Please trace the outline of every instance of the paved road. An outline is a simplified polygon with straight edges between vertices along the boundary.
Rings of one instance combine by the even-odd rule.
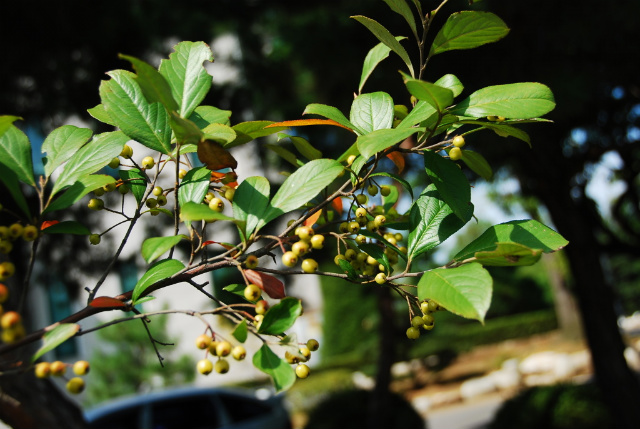
[[[496,412],[503,402],[505,400],[498,395],[491,395],[470,402],[429,411],[427,417],[428,429],[481,429],[486,427],[492,420]]]

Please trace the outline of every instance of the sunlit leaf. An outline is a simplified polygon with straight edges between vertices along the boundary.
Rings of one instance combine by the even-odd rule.
[[[476,261],[485,266],[516,266],[531,265],[538,262],[543,252],[541,249],[532,249],[524,245],[517,243],[496,243],[496,247],[494,250],[477,252],[475,254]]]
[[[258,176],[254,176],[246,179],[239,185],[235,192],[233,200],[233,211],[234,215],[237,219],[246,221],[246,232],[249,236],[259,223],[262,216],[269,203],[270,190],[270,186],[269,182],[266,178]]]
[[[141,253],[146,262],[149,263],[160,257],[166,252],[179,243],[183,239],[187,239],[186,235],[176,235],[178,236],[158,237],[147,238],[143,243],[141,249]]]
[[[350,114],[350,121],[360,130],[366,134],[376,130],[385,129],[390,129],[393,123],[394,109],[393,99],[386,92],[374,92],[376,93],[362,94],[355,98],[352,104]]]
[[[232,112],[229,110],[224,110],[211,106],[197,106],[188,119],[196,124],[201,129],[205,128],[208,125],[214,123],[229,125]]]
[[[361,130],[358,130],[356,126],[349,121],[340,110],[335,107],[322,104],[314,104],[316,103],[307,105],[302,115],[313,114],[325,117],[336,122],[346,129],[362,134]]]
[[[357,146],[359,151],[362,155],[364,161],[368,160],[371,156],[405,140],[407,138],[420,131],[424,131],[424,129],[418,128],[392,128],[388,129],[380,129],[358,137],[357,140]]]
[[[140,297],[149,287],[162,280],[169,278],[185,268],[183,263],[175,259],[166,259],[154,263],[142,276],[135,286],[132,295],[132,304],[135,305]]]
[[[72,125],[64,125],[52,131],[47,137],[42,144],[42,152],[47,154],[45,160],[44,166],[45,176],[50,176],[53,171],[65,162],[91,138],[93,132],[89,129],[76,127]]]
[[[178,110],[179,106],[172,94],[171,88],[164,76],[153,67],[147,63],[134,57],[120,54],[119,57],[132,63],[137,75],[137,82],[142,90],[144,95],[149,103],[160,102],[167,110],[172,111]]]
[[[503,21],[497,16],[489,12],[477,11],[462,11],[451,15],[436,36],[431,47],[429,55],[434,55],[451,50],[469,49],[500,40],[508,34],[509,29]]]
[[[252,360],[255,367],[268,375],[272,378],[276,392],[278,392],[289,389],[297,379],[294,371],[290,364],[280,358],[271,350],[267,344],[263,344],[259,350],[254,355]]]
[[[181,185],[178,191],[178,196],[179,204],[182,206],[189,202],[198,203],[202,203],[209,189],[211,171],[205,167],[197,167],[188,171],[182,180]]]
[[[406,21],[409,25],[413,34],[417,39],[418,35],[415,18],[408,4],[405,0],[384,0],[385,3],[395,12],[402,16]]]
[[[13,125],[9,125],[0,138],[0,163],[15,174],[16,178],[20,181],[30,185],[35,186],[31,154],[31,145],[26,134]]]
[[[291,327],[302,313],[302,307],[301,302],[299,299],[291,297],[286,297],[277,304],[270,307],[265,314],[257,333],[271,335],[279,335],[285,332]]]
[[[435,84],[420,80],[408,78],[405,75],[405,84],[409,92],[419,100],[423,100],[432,106],[437,112],[442,112],[453,103],[453,91]]]
[[[236,139],[237,135],[235,131],[230,126],[216,123],[214,123],[206,126],[202,131],[205,135],[205,139],[214,141],[222,145],[226,145],[230,143]]]
[[[62,324],[58,324],[51,330],[45,333],[42,338],[43,341],[42,345],[31,358],[31,362],[35,362],[40,357],[46,353],[54,349],[76,334],[80,328],[79,324],[64,323]]]

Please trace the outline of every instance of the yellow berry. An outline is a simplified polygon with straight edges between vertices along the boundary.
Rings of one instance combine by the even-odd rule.
[[[45,378],[49,376],[51,372],[51,366],[49,362],[41,362],[37,364],[36,365],[34,370],[36,378]]]
[[[236,360],[243,360],[246,356],[246,351],[244,347],[240,345],[236,346],[235,346],[231,352],[232,357]]]
[[[449,152],[449,156],[452,161],[456,161],[462,158],[462,153],[461,149],[457,147],[453,147]]]
[[[196,339],[195,343],[197,348],[203,350],[207,348],[211,344],[212,340],[212,339],[209,335],[203,334],[199,336]]]
[[[297,377],[302,379],[307,378],[310,372],[309,368],[307,365],[303,364],[298,364],[295,370]]]
[[[120,156],[126,159],[127,159],[131,158],[133,154],[133,150],[130,146],[125,144],[120,154]]]
[[[50,366],[50,371],[51,375],[57,376],[61,376],[65,374],[67,369],[66,364],[60,361],[54,361]]]
[[[223,374],[227,373],[229,370],[229,364],[227,360],[223,359],[219,359],[215,364],[214,366],[214,370],[218,373]]]
[[[196,367],[197,367],[198,372],[204,375],[207,375],[211,373],[213,369],[213,364],[210,360],[206,359],[203,359],[198,362]]]
[[[322,249],[325,238],[323,235],[315,235],[310,238],[311,247],[314,249]]]
[[[250,284],[245,287],[244,292],[244,297],[249,301],[254,302],[260,299],[262,291],[257,285],[253,284]]]
[[[209,208],[217,212],[221,212],[223,211],[225,206],[223,201],[217,197],[213,198],[212,198],[209,204]]]
[[[90,363],[84,360],[82,360],[74,363],[73,367],[72,367],[74,374],[79,375],[86,375],[90,370]]]
[[[283,264],[288,267],[292,267],[296,265],[298,261],[298,258],[297,254],[292,251],[288,251],[283,254],[282,259]]]
[[[145,169],[150,169],[154,167],[155,165],[155,161],[153,157],[149,156],[146,157],[141,160],[141,166]]]
[[[313,273],[317,271],[318,269],[318,263],[313,259],[304,259],[302,262],[301,266],[302,270],[306,273]]]
[[[454,146],[459,148],[465,145],[465,140],[463,136],[459,135],[458,135],[453,138],[452,143]]]
[[[38,236],[38,230],[36,226],[32,225],[28,225],[24,227],[23,231],[22,236],[25,241],[31,241],[35,240]]]
[[[314,339],[311,339],[307,341],[306,345],[311,351],[315,351],[319,349],[319,343],[318,341]]]
[[[258,257],[254,255],[250,255],[246,257],[245,264],[246,268],[251,269],[253,269],[257,267],[259,263]]]
[[[14,240],[21,236],[22,236],[24,228],[20,223],[15,223],[10,226],[8,231],[9,235],[9,238]]]
[[[83,379],[79,377],[73,377],[67,382],[66,387],[67,391],[68,391],[73,394],[77,394],[81,393],[84,389],[85,387],[85,383]]]

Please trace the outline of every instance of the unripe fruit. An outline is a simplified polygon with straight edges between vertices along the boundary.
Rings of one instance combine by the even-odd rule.
[[[105,190],[101,187],[94,190],[93,192],[96,197],[100,197],[104,195],[105,194]]]
[[[227,341],[222,341],[217,344],[216,349],[216,355],[222,357],[226,356],[230,354],[232,348],[231,344]]]
[[[94,210],[98,211],[103,209],[104,207],[104,201],[98,198],[94,198],[90,200],[88,204],[88,208]]]
[[[56,376],[61,376],[65,374],[67,369],[66,364],[60,361],[54,361],[50,366],[50,371],[51,375]]]
[[[218,212],[222,212],[223,211],[225,206],[223,201],[217,197],[213,197],[215,198],[212,198],[209,204],[209,208],[214,211]]]
[[[453,147],[449,152],[449,156],[452,161],[456,161],[462,158],[462,152],[460,148],[456,147]]]
[[[123,183],[119,186],[118,187],[118,192],[122,195],[126,195],[130,190],[129,186]]]
[[[323,247],[324,242],[325,238],[323,235],[315,235],[310,238],[311,247],[314,249],[322,249]]]
[[[244,262],[246,268],[251,269],[258,267],[259,261],[256,255],[248,255]]]
[[[249,301],[254,302],[258,300],[261,296],[262,291],[257,285],[253,284],[250,284],[245,287],[244,292],[244,297]]]
[[[363,194],[359,194],[356,198],[357,202],[361,205],[365,205],[368,201],[368,199],[367,195]]]
[[[208,347],[209,352],[215,357],[217,352],[216,349],[219,342],[214,340],[212,340]]]
[[[387,196],[390,194],[391,190],[389,186],[385,185],[383,185],[382,187],[381,185],[380,191],[381,195],[386,197]]]
[[[348,224],[348,232],[352,234],[356,233],[359,231],[360,227],[359,223],[354,221],[353,221]]]
[[[303,364],[298,364],[295,370],[297,377],[302,379],[307,378],[310,372],[309,368],[307,365]]]
[[[203,359],[197,362],[197,369],[200,374],[206,375],[210,374],[213,370],[213,363],[208,359]]]
[[[344,254],[339,254],[334,257],[334,263],[339,266],[340,265],[338,261],[341,260],[347,260]]]
[[[157,200],[154,198],[148,198],[145,203],[148,208],[155,208],[157,205]]]
[[[367,210],[365,208],[361,207],[360,207],[356,209],[355,214],[358,218],[362,217],[366,218],[367,214]]]
[[[382,273],[378,273],[375,277],[375,282],[379,284],[383,284],[386,283],[386,278],[387,278],[386,274]]]
[[[420,334],[420,330],[418,328],[411,326],[413,327],[408,328],[406,332],[407,339],[408,338],[413,340],[419,338]]]
[[[309,360],[309,359],[311,355],[311,350],[305,345],[304,345],[299,348],[299,353],[306,359],[304,360]]]
[[[152,191],[152,194],[157,197],[163,194],[163,188],[159,186],[155,186]]]
[[[90,244],[94,245],[98,245],[101,241],[101,236],[98,234],[91,234],[89,237]]]
[[[38,236],[38,230],[36,226],[32,225],[28,225],[24,227],[23,231],[22,236],[25,241],[31,241],[35,240]]]
[[[302,240],[309,241],[314,235],[314,229],[308,226],[302,226],[297,228],[295,232],[298,237]]]
[[[22,236],[24,228],[21,224],[17,223],[15,223],[10,226],[9,225],[8,235],[9,233],[9,238],[14,240],[21,236]]]
[[[1,263],[0,264],[0,281],[2,281],[6,280],[12,276],[15,272],[15,266],[12,262],[6,261]]]
[[[439,307],[438,303],[431,299],[431,300],[428,301],[428,312],[434,312],[438,310],[439,308]]]
[[[34,371],[36,377],[39,378],[44,378],[48,377],[51,373],[51,367],[50,363],[46,362],[41,362],[37,364],[36,365]]]
[[[367,240],[366,236],[362,235],[357,235],[355,239],[356,243],[359,244],[363,244],[367,242]]]
[[[304,261],[303,259],[301,266],[302,270],[306,273],[311,273],[309,274],[316,272],[318,269],[318,263],[313,259],[305,259]]]
[[[317,340],[313,339],[309,339],[306,344],[310,351],[315,351],[319,349],[319,343]]]
[[[423,325],[427,325],[431,326],[434,324],[435,320],[432,314],[426,313],[428,314],[424,314],[422,318],[423,320]]]
[[[355,161],[356,157],[356,155],[350,155],[347,159],[347,166],[351,166],[354,161]]]
[[[67,382],[66,387],[67,391],[68,391],[73,394],[77,394],[81,393],[84,389],[85,387],[85,383],[83,379],[79,377],[76,377],[72,378]]]
[[[113,169],[117,169],[120,165],[120,160],[117,156],[116,158],[114,158],[109,162],[108,166]]]
[[[229,364],[227,360],[223,359],[219,359],[215,364],[214,366],[214,370],[218,373],[220,374],[224,374],[228,372],[229,370]]]
[[[20,314],[15,311],[10,311],[5,313],[4,313],[0,319],[0,326],[4,329],[11,329],[17,325],[21,322],[21,318]]]
[[[385,224],[387,219],[386,218],[384,215],[377,215],[374,219],[375,224],[379,227],[380,227]]]
[[[454,146],[459,148],[465,145],[465,140],[463,136],[459,135],[458,135],[453,138],[452,143]]]
[[[235,189],[231,188],[228,188],[224,193],[224,198],[231,202],[232,202],[235,195]]]
[[[145,169],[150,169],[154,167],[155,165],[155,161],[152,156],[148,156],[144,158],[143,158],[141,162],[141,166]]]
[[[157,202],[158,206],[163,206],[167,204],[167,200],[166,196],[162,195],[161,195],[157,197]]]
[[[256,314],[261,315],[265,314],[268,309],[269,305],[267,301],[265,300],[259,300],[261,301],[257,302],[255,309]]]
[[[262,314],[257,314],[254,318],[254,324],[259,330],[259,328],[261,324],[264,319],[264,315]]]
[[[9,290],[7,286],[3,284],[0,283],[0,304],[2,304],[7,301],[7,300],[9,296]]]
[[[10,253],[13,248],[13,244],[9,241],[5,240],[0,240],[0,253],[5,254],[6,254]]]
[[[344,254],[345,258],[349,261],[351,261],[355,260],[357,256],[357,252],[353,249],[347,249]]]
[[[282,259],[283,264],[288,267],[292,267],[296,265],[298,261],[298,256],[292,251],[288,251],[283,254]]]
[[[239,361],[245,359],[246,355],[246,351],[244,347],[240,345],[236,346],[235,346],[231,352],[231,354],[234,359]]]
[[[208,348],[212,341],[212,339],[209,335],[203,334],[196,338],[195,343],[197,348],[203,350]]]
[[[414,316],[411,321],[412,326],[417,328],[422,326],[425,323],[423,317],[419,316]]]
[[[120,154],[120,156],[126,159],[127,159],[131,158],[133,154],[133,150],[130,146],[125,144]]]
[[[79,375],[86,375],[90,370],[90,366],[89,362],[82,360],[74,363],[73,367],[72,367],[74,374]]]
[[[186,176],[187,172],[186,170],[182,169],[180,169],[178,173],[179,178],[182,179]]]
[[[299,241],[295,243],[291,246],[291,251],[298,256],[301,256],[309,252],[310,248],[309,243],[305,241]]]
[[[367,191],[369,195],[373,196],[377,195],[378,191],[378,187],[377,186],[372,184],[373,185],[368,186]]]
[[[343,233],[348,233],[349,231],[349,223],[347,222],[342,222],[339,227],[340,232]]]

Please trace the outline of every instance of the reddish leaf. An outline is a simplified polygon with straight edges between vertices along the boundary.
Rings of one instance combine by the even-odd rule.
[[[202,245],[202,246],[206,246],[212,244],[217,244],[228,250],[230,250],[234,248],[235,247],[229,244],[210,240],[209,241],[205,241]]]
[[[59,223],[59,221],[57,220],[52,220],[50,221],[43,221],[41,225],[41,230],[43,230],[49,227]]]
[[[343,211],[343,205],[342,198],[340,197],[336,197],[331,203],[333,208],[334,208],[339,215],[341,215]]]
[[[304,221],[304,225],[309,227],[315,224],[321,215],[322,211],[323,210],[318,210],[317,212]]]
[[[272,275],[252,270],[243,270],[248,280],[256,285],[266,292],[269,297],[276,299],[281,299],[286,296],[283,283]]]
[[[388,158],[395,164],[398,169],[398,174],[402,173],[405,167],[405,161],[404,156],[399,152],[395,151],[388,154],[387,155]]]
[[[126,305],[121,301],[115,298],[103,296],[102,297],[98,297],[92,300],[89,305],[92,307],[99,308],[124,307]]]
[[[269,125],[264,128],[279,127],[307,126],[310,125],[331,125],[340,127],[355,133],[353,130],[333,120],[329,119],[302,119],[300,120],[292,120],[275,123]]]
[[[209,140],[205,140],[198,143],[197,155],[201,162],[205,164],[209,170],[219,170],[225,168],[229,168],[236,169],[238,164],[236,160],[227,150],[222,147],[222,145],[214,141]]]

